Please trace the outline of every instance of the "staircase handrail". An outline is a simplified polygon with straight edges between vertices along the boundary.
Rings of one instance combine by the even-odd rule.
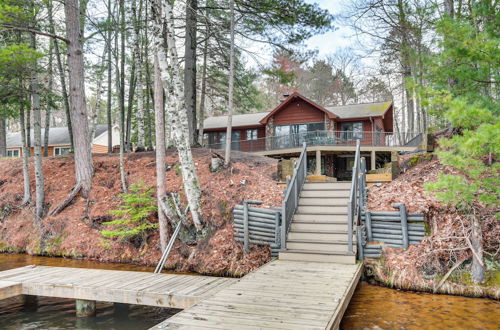
[[[353,227],[359,224],[359,218],[366,198],[365,194],[366,176],[366,171],[365,160],[361,161],[360,148],[360,142],[359,138],[356,142],[356,148],[354,164],[352,171],[352,176],[351,187],[349,196],[349,200],[347,204],[348,212],[348,251],[353,254]]]
[[[282,204],[281,241],[281,249],[286,250],[286,239],[293,216],[297,208],[300,192],[307,176],[307,145],[305,141],[298,161],[294,166],[292,178],[288,183],[286,192]]]

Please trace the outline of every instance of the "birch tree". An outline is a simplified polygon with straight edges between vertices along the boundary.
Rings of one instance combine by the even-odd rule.
[[[158,57],[154,55],[154,98],[155,120],[155,128],[156,148],[155,152],[156,156],[157,195],[160,243],[162,251],[164,251],[168,243],[167,231],[168,225],[166,217],[162,209],[162,201],[166,194],[166,173],[165,158],[166,154],[165,137],[165,128],[163,90],[159,65]]]
[[[155,51],[157,56],[161,75],[161,79],[168,98],[168,103],[166,108],[172,131],[172,137],[177,148],[180,162],[184,188],[192,217],[193,222],[198,231],[202,229],[202,218],[200,201],[201,195],[201,191],[196,173],[196,169],[189,141],[189,133],[187,113],[185,105],[182,77],[180,70],[174,34],[173,18],[172,7],[169,1],[162,1],[159,3],[154,0],[150,0],[153,18],[153,31]],[[168,51],[168,56],[164,46],[166,44]],[[163,26],[165,26],[165,33],[163,33]]]
[[[228,104],[228,114],[226,135],[225,156],[225,166],[229,165],[231,158],[232,131],[233,100],[234,88],[234,36],[235,28],[234,5],[234,0],[230,0],[230,53],[229,76],[229,81]]]
[[[43,217],[44,203],[44,181],[41,146],[42,142],[41,131],[41,115],[40,104],[39,83],[35,72],[35,77],[32,78],[31,91],[31,102],[33,115],[34,133],[34,158],[35,180],[35,215],[36,219],[40,219]]]

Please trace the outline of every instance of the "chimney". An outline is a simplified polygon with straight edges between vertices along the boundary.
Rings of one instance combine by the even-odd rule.
[[[290,95],[289,93],[286,93],[282,95],[282,100],[281,98],[280,102],[284,102]]]

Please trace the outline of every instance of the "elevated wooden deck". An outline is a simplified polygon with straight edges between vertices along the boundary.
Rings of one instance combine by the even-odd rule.
[[[0,272],[0,300],[21,294],[65,298],[101,301],[175,308],[187,308],[211,296],[216,292],[238,281],[237,279],[202,276],[198,276],[171,274],[157,274],[140,272],[59,267],[39,266],[28,266]]]
[[[212,296],[179,313],[159,324],[151,329],[260,329],[264,328],[283,329],[336,329],[348,304],[360,277],[362,269],[362,264],[346,264],[276,260],[247,275],[239,281],[230,285],[219,291]]]

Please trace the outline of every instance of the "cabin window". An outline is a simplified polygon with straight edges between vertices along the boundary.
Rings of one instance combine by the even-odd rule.
[[[9,149],[11,150],[7,150],[7,157],[20,157],[20,149]]]
[[[288,125],[279,125],[275,126],[275,136],[273,142],[275,148],[294,148],[302,146],[303,142],[314,143],[313,140],[318,137],[316,131],[323,131],[325,126],[324,122],[319,122],[315,123],[292,124]]]
[[[207,132],[208,138],[208,144],[210,145],[219,144],[223,144],[225,141],[226,133],[224,132],[209,132],[208,134]]]
[[[341,128],[343,140],[348,141],[350,141],[359,139],[363,140],[363,122],[343,122],[345,123],[341,123]]]
[[[54,155],[56,156],[69,154],[71,150],[69,147],[55,147],[54,150]]]
[[[258,136],[258,130],[256,129],[247,129],[246,132],[246,140],[257,140]]]

